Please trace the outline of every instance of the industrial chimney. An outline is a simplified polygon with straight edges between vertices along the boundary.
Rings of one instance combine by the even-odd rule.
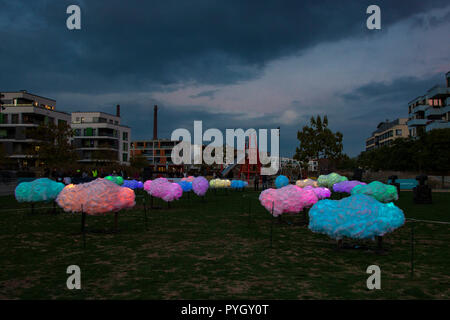
[[[153,132],[153,140],[157,140],[157,112],[158,108],[156,104],[154,107],[154,115]]]
[[[120,117],[120,107],[119,103],[116,107],[116,116],[119,117]]]

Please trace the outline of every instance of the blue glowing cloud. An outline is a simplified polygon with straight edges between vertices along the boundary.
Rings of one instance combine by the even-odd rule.
[[[405,221],[404,212],[392,203],[384,204],[367,195],[354,195],[340,200],[322,200],[318,202],[310,209],[309,214],[310,220],[309,229],[314,232],[326,234],[334,239],[339,239],[346,237],[357,239],[372,239],[376,236],[382,236],[403,225]]]

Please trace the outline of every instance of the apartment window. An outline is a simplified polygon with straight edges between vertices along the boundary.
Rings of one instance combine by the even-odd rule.
[[[93,128],[85,128],[83,134],[85,136],[93,136]]]
[[[123,132],[123,140],[128,141],[128,132]]]
[[[127,153],[123,153],[122,156],[122,161],[127,162],[128,160],[128,154]]]
[[[0,124],[7,124],[8,122],[8,114],[5,114],[0,112]]]
[[[74,132],[74,136],[80,136],[81,134],[81,129],[75,129]]]
[[[17,114],[12,114],[11,117],[11,123],[14,124],[18,124],[19,122],[19,115]]]
[[[128,143],[123,143],[123,151],[128,151]]]
[[[401,136],[402,134],[402,129],[396,129],[396,136]]]

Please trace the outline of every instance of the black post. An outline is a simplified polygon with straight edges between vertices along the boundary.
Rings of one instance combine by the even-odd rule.
[[[34,202],[32,202],[31,205],[31,213],[33,216],[34,212]]]
[[[382,248],[382,236],[377,236],[377,246],[378,250],[381,250]]]
[[[248,217],[249,215],[248,222],[249,227],[251,224],[251,198],[249,198],[249,212]]]
[[[56,204],[54,200],[53,203],[53,214],[56,214]]]
[[[272,213],[271,221],[272,219],[271,223],[270,236],[270,248],[272,248],[273,236],[273,227],[274,215],[273,217],[274,209],[274,201],[272,204],[272,210],[271,215]]]
[[[414,276],[414,222],[412,222],[411,229],[411,278],[415,277]]]
[[[83,248],[87,247],[86,246],[85,231],[85,225],[86,215],[83,209],[83,206],[81,206],[81,215],[82,213],[81,222],[81,228],[83,243]]]
[[[118,212],[115,212],[114,215],[114,232],[117,233],[118,229]]]
[[[143,200],[144,202],[144,212],[145,228],[147,232],[148,230],[147,215],[147,209],[145,195]]]

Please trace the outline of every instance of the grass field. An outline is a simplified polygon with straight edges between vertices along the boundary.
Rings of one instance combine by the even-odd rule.
[[[148,229],[146,231],[142,198],[138,198],[135,209],[119,213],[119,233],[87,233],[85,249],[80,231],[80,214],[52,213],[51,209],[35,210],[35,214],[30,214],[29,206],[16,203],[13,197],[0,197],[0,299],[450,299],[450,225],[415,222],[415,276],[411,279],[411,222],[407,222],[403,227],[384,237],[384,254],[377,254],[375,242],[346,240],[347,244],[358,245],[360,249],[336,249],[336,242],[326,236],[312,233],[305,224],[305,214],[283,217],[283,223],[273,223],[273,245],[270,249],[271,217],[258,202],[258,193],[250,191],[226,193],[222,190],[216,194],[209,192],[205,202],[192,195],[189,199],[185,196],[168,209],[165,203],[155,201],[164,208],[157,210],[148,210]],[[450,221],[450,193],[433,193],[434,205],[413,205],[411,192],[402,192],[398,205],[403,209],[407,218]],[[81,267],[82,290],[68,290],[66,285],[68,265],[77,265]],[[113,215],[102,217],[87,216],[87,231],[113,229]],[[381,290],[366,289],[367,267],[374,264],[381,267]]]

